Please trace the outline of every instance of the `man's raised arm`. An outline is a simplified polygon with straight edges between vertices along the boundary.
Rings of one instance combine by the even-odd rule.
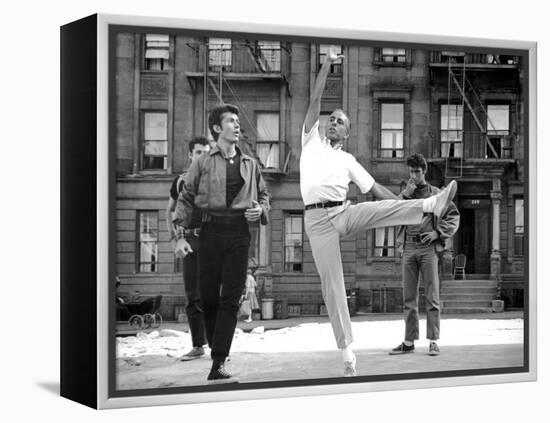
[[[325,61],[322,66],[316,79],[313,91],[311,95],[309,104],[304,123],[304,132],[308,134],[319,118],[320,114],[321,99],[329,72],[331,64],[340,59],[344,56],[337,54],[335,48],[330,48]]]

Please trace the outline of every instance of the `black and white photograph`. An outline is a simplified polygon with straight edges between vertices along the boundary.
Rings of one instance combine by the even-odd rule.
[[[5,6],[3,65],[3,255],[4,319],[2,342],[4,421],[74,420],[80,422],[311,422],[380,421],[511,422],[543,420],[548,382],[547,235],[548,125],[548,34],[544,8],[532,0],[444,3],[432,0],[377,2],[211,0],[207,2],[126,0],[83,2],[26,0]]]
[[[529,210],[528,50],[392,41],[354,40],[163,27],[113,26],[109,27],[110,68],[110,151],[115,157],[110,176],[116,188],[111,207],[113,227],[111,271],[114,312],[111,391],[114,396],[156,392],[189,392],[384,381],[524,372],[529,370],[528,309]]]

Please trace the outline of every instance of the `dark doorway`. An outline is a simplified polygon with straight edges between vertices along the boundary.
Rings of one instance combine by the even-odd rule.
[[[466,271],[467,274],[488,274],[490,271],[490,254],[489,250],[490,240],[490,229],[489,208],[460,208],[460,227],[455,237],[455,251],[457,255],[461,253],[467,256]]]

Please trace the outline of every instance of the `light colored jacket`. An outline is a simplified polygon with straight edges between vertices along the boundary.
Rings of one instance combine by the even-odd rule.
[[[438,232],[439,238],[434,243],[436,251],[439,252],[451,248],[450,241],[451,237],[456,233],[459,228],[460,218],[459,212],[455,204],[452,201],[445,212],[438,218],[432,215],[434,229]],[[399,226],[396,239],[396,244],[398,251],[402,252],[404,245],[406,229],[406,226]],[[429,184],[428,183],[429,196],[435,195],[441,191],[440,189]],[[406,198],[402,193],[398,196],[403,199],[412,199],[417,197]]]
[[[268,213],[270,209],[270,195],[256,160],[237,149],[240,154],[240,172],[244,183],[228,210],[226,202],[226,160],[217,145],[207,153],[202,155],[192,163],[184,179],[184,183],[178,198],[173,221],[175,225],[187,228],[191,222],[193,206],[199,208],[203,213],[218,214],[232,213],[239,214],[252,207],[252,200],[257,201],[262,208],[260,223],[265,226],[268,222]]]

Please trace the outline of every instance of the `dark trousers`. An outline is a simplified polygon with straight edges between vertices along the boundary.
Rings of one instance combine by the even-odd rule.
[[[234,224],[224,224],[209,222],[203,223],[199,239],[199,245],[200,293],[207,338],[213,360],[223,361],[229,354],[237,321],[240,298],[244,290],[247,272],[250,237],[248,226],[245,220],[240,220]]]
[[[406,326],[405,331],[405,340],[409,341],[413,341],[419,338],[418,298],[419,292],[419,275],[422,274],[425,290],[427,325],[427,338],[433,340],[439,339],[440,333],[440,313],[439,290],[438,259],[437,253],[433,244],[427,246],[422,244],[410,243],[406,243],[403,253],[403,282],[404,304],[405,322]]]
[[[198,259],[198,238],[192,235],[188,240],[194,252],[189,254],[183,259],[183,275],[185,291],[187,301],[186,312],[192,339],[193,347],[202,347],[205,343],[205,331],[202,308],[200,303],[199,280],[198,268],[199,264]]]

